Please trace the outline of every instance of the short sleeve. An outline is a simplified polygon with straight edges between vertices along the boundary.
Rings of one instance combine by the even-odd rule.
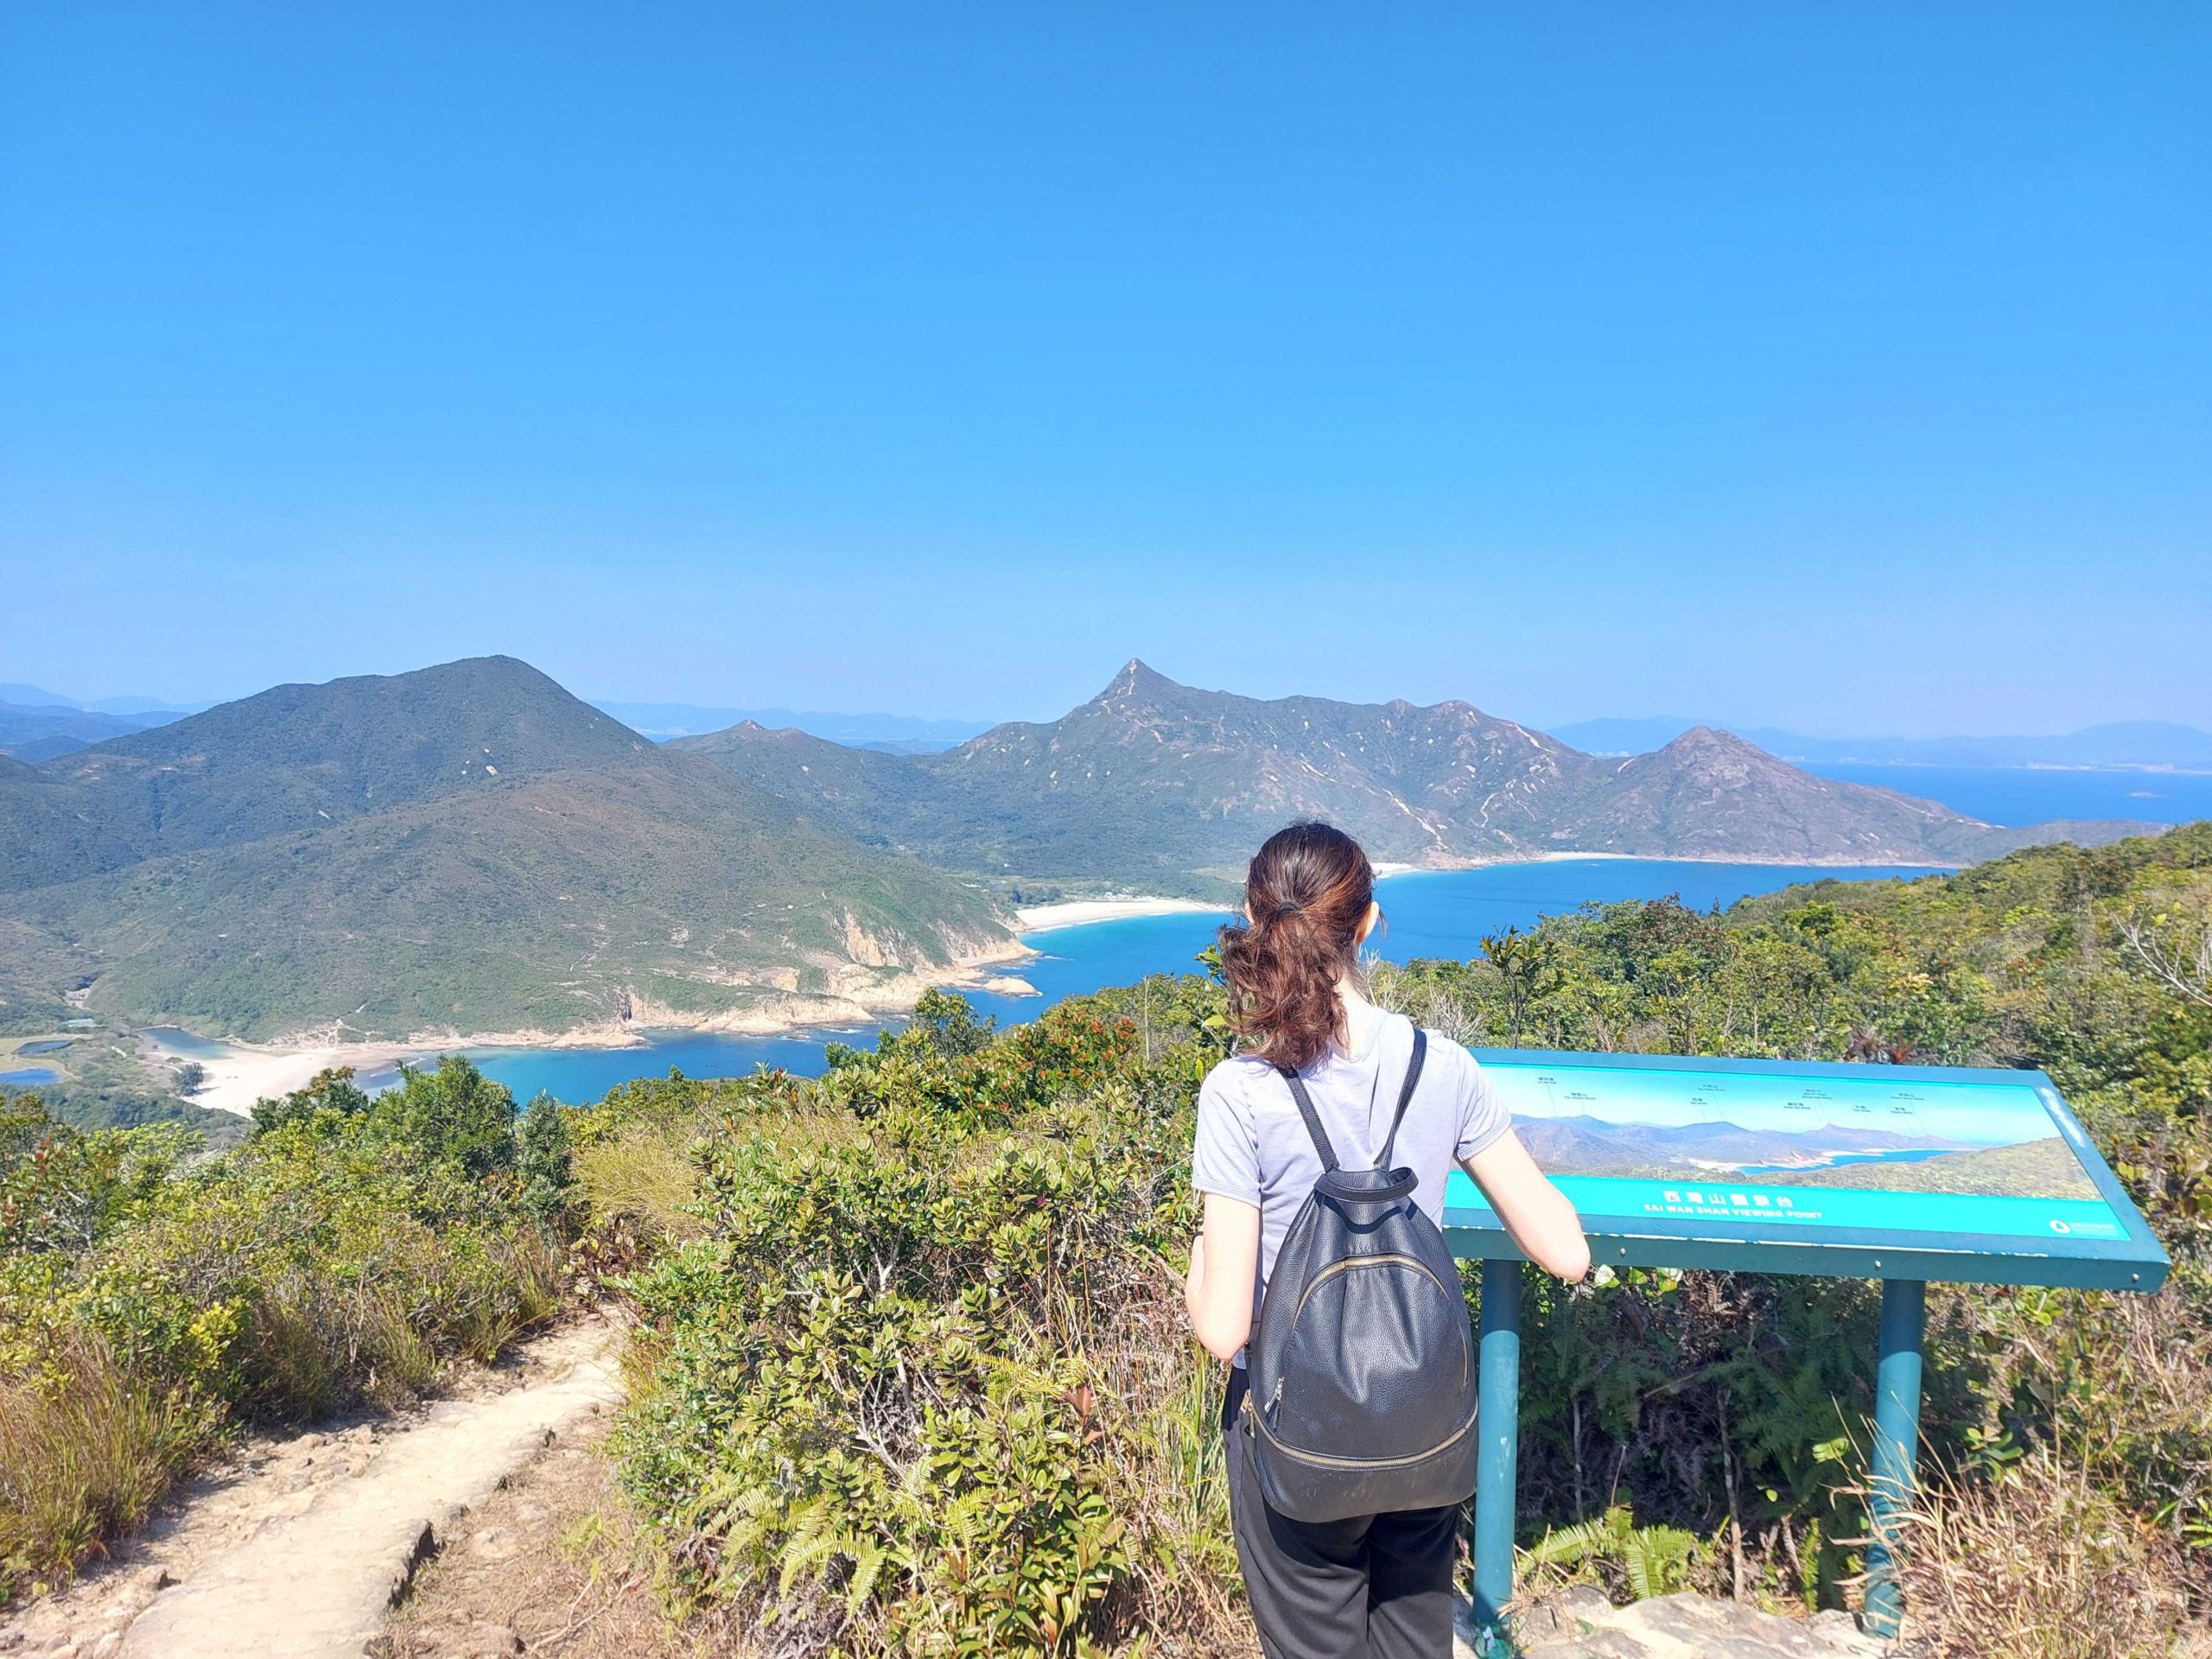
[[[1511,1126],[1510,1115],[1478,1061],[1460,1049],[1465,1061],[1460,1079],[1459,1128],[1454,1158],[1462,1162],[1480,1154],[1502,1137]]]
[[[1193,1190],[1234,1198],[1257,1206],[1262,1199],[1256,1134],[1248,1097],[1230,1064],[1214,1066],[1205,1080],[1199,1094],[1192,1179]]]

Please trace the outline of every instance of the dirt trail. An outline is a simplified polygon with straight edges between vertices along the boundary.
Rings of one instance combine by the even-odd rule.
[[[480,1504],[554,1439],[572,1433],[620,1401],[620,1330],[594,1316],[521,1344],[494,1370],[465,1380],[454,1395],[396,1417],[358,1419],[321,1432],[249,1443],[232,1461],[182,1484],[144,1530],[68,1591],[32,1605],[0,1629],[0,1654],[65,1659],[360,1659],[420,1564],[459,1517]]]

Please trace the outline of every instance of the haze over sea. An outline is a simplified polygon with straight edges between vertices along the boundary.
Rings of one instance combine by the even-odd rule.
[[[1977,818],[2006,826],[2021,826],[2056,819],[2138,819],[2163,823],[2182,823],[2212,818],[2212,773],[2133,770],[1941,766],[1822,763],[1804,767],[1823,778],[1887,789],[1937,801]]]

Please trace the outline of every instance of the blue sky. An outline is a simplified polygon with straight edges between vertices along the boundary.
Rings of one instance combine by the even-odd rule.
[[[1054,715],[1136,653],[1179,678],[1256,693],[1465,698],[1531,721],[1674,711],[1827,733],[2045,731],[2127,716],[2212,722],[2212,12],[2200,6],[640,7],[99,7],[17,3],[0,29],[0,679],[189,699],[507,650],[592,696],[995,717]]]

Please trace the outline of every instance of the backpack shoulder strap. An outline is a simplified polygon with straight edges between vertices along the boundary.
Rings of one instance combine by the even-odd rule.
[[[1389,1135],[1376,1167],[1384,1171],[1393,1167],[1395,1137],[1415,1090],[1424,1066],[1427,1042],[1426,1032],[1417,1025],[1414,1026],[1412,1054],[1399,1096]]]
[[[1324,1128],[1302,1078],[1290,1067],[1281,1065],[1278,1069],[1288,1086],[1325,1172],[1336,1172],[1339,1167],[1339,1160]]]

